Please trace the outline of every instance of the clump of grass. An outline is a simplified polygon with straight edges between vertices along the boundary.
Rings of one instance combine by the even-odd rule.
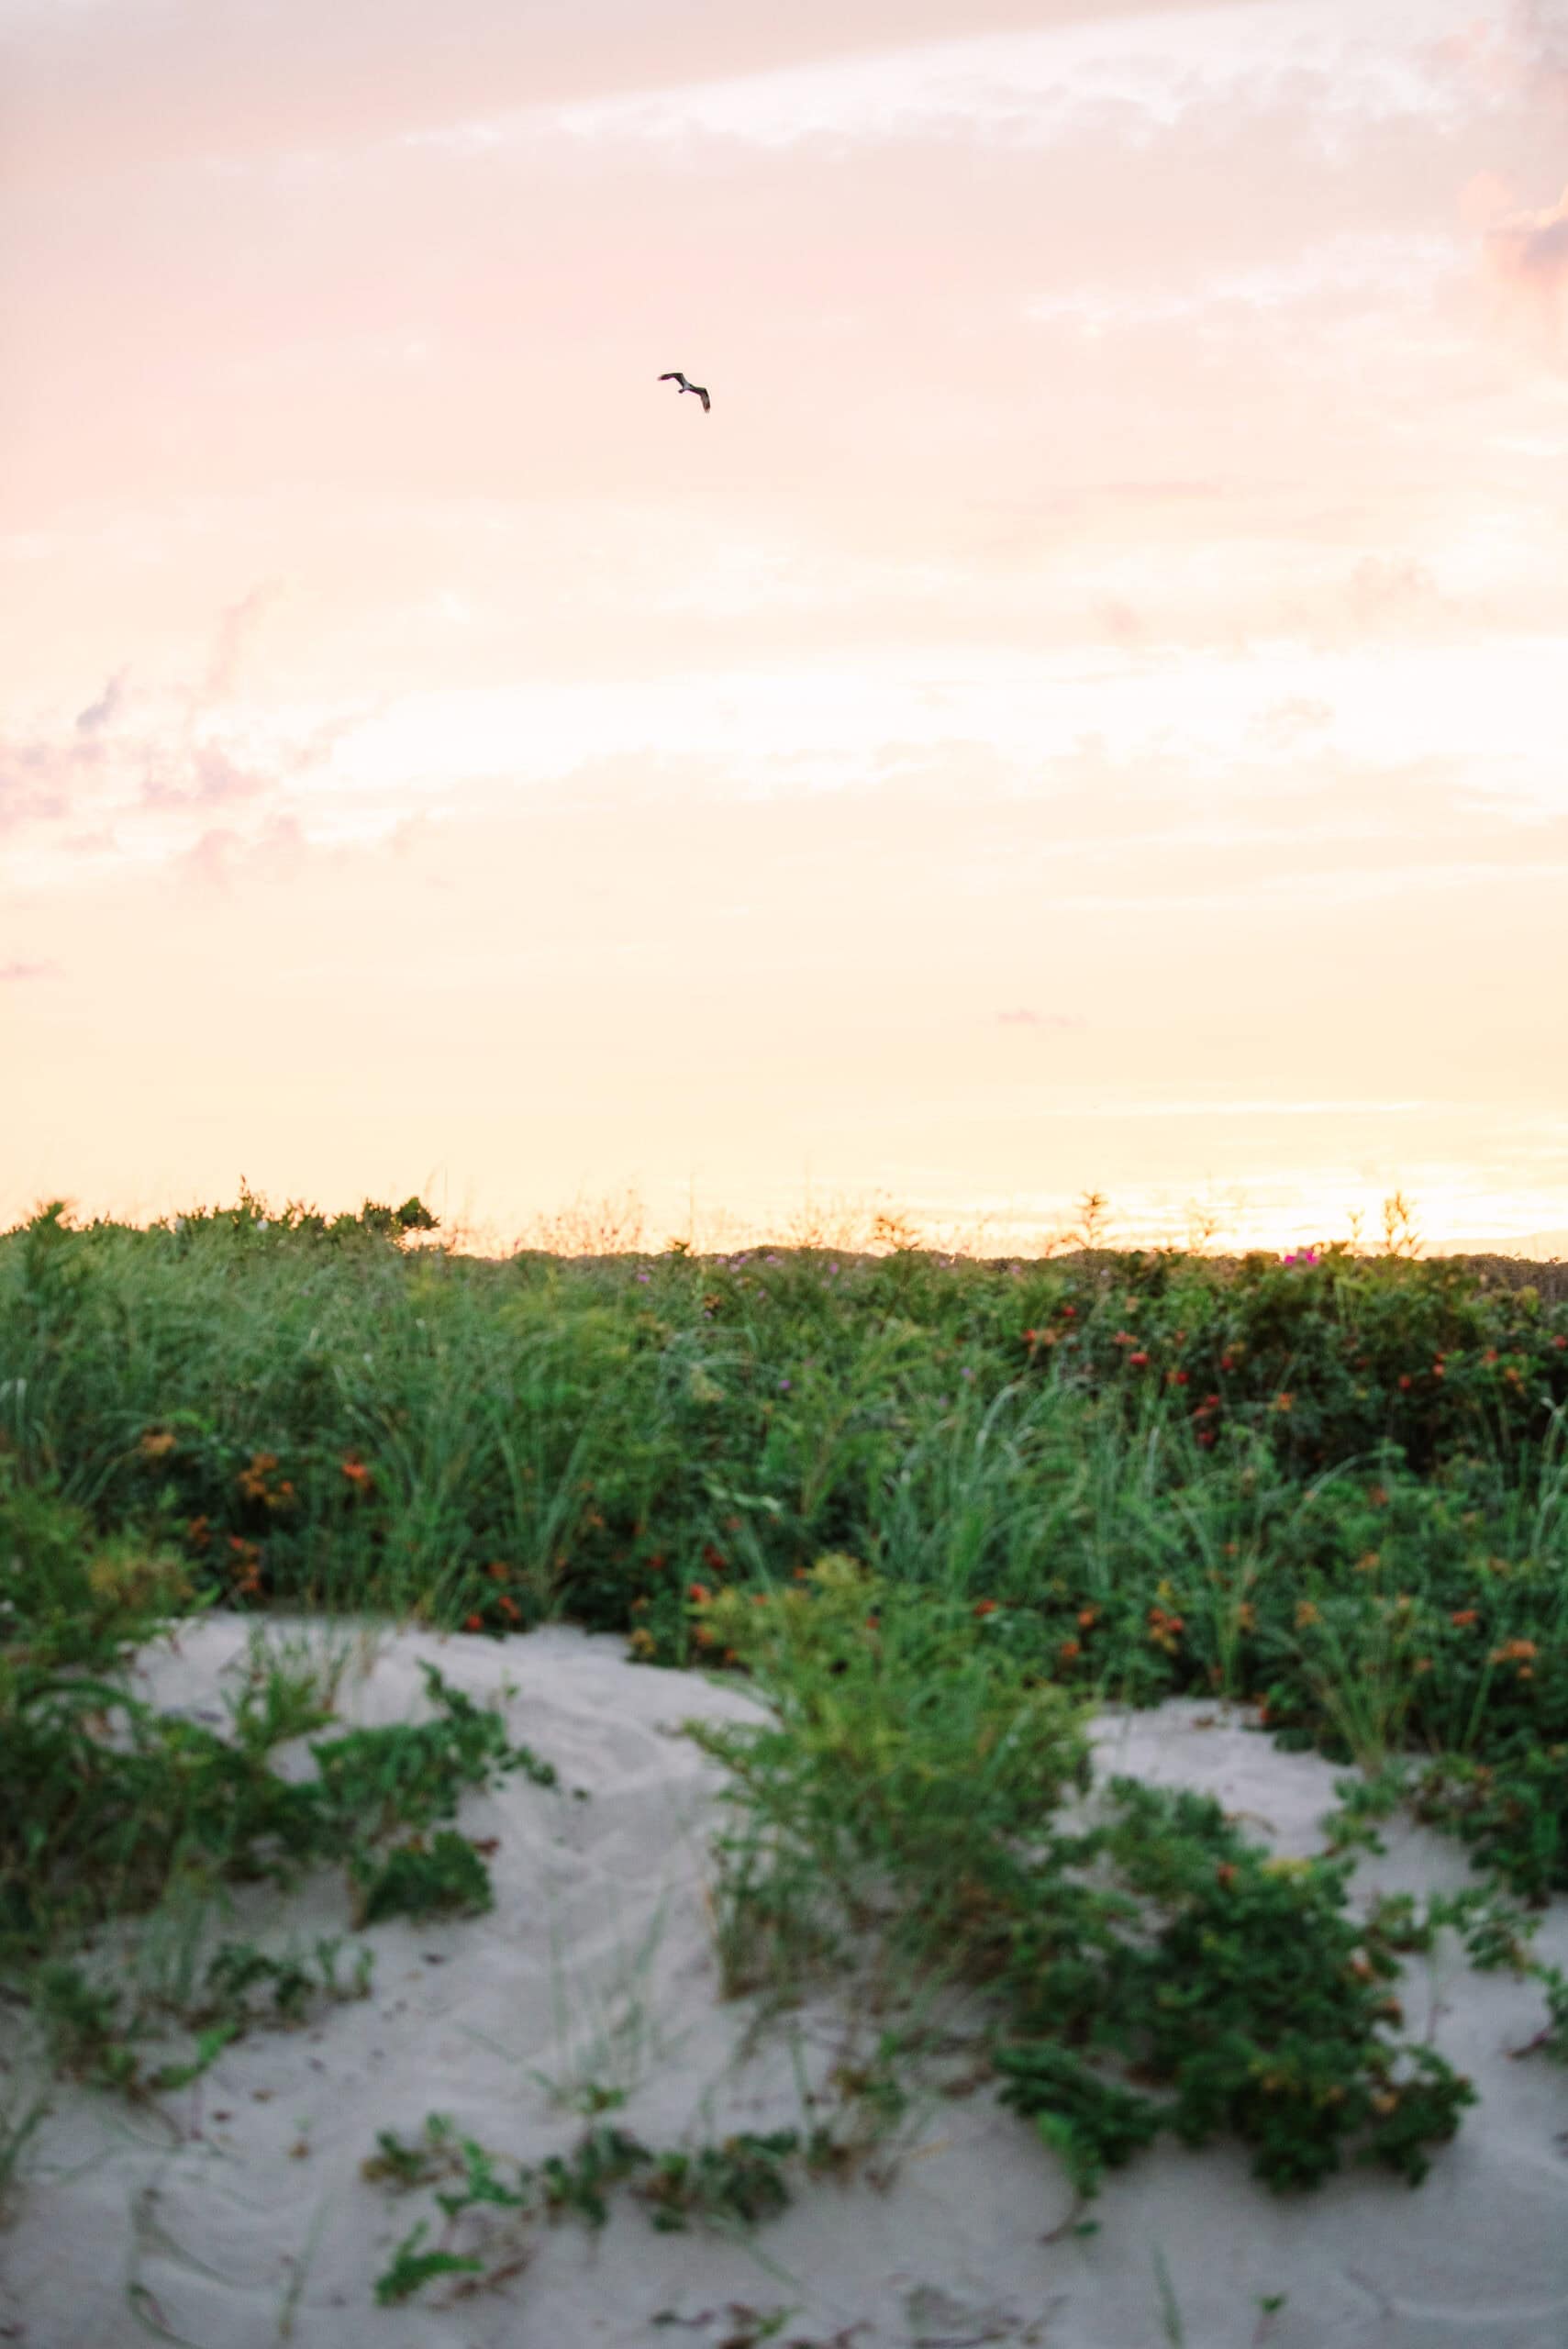
[[[1317,2185],[1351,2153],[1419,2182],[1433,2147],[1451,2136],[1474,2091],[1432,2050],[1394,2038],[1403,2015],[1390,1985],[1400,1968],[1386,1933],[1345,1913],[1350,1861],[1278,1862],[1245,1842],[1212,1800],[1114,1781],[1096,1823],[1067,1832],[1056,1813],[1086,1776],[1080,1727],[1063,1695],[987,1639],[984,1620],[889,1587],[846,1557],[828,1556],[796,1587],[759,1607],[733,1592],[698,1602],[706,1623],[748,1664],[777,1709],[778,1726],[689,1724],[690,1734],[728,1765],[754,1831],[728,1895],[743,1909],[770,1875],[795,1898],[805,1884],[862,1926],[871,1918],[930,1965],[989,1990],[999,2016],[989,2049],[1007,2101],[1034,2120],[1082,2197],[1164,2129],[1196,2145],[1223,2131],[1251,2145],[1256,2174],[1274,2188]]]
[[[128,1653],[168,1628],[170,1608],[190,1596],[183,1569],[124,1537],[101,1544],[85,1512],[45,1486],[25,1485],[0,1453],[0,1574],[10,1595],[0,1634],[0,1733],[9,1798],[0,1820],[0,1984],[38,2011],[57,2066],[102,2087],[141,2097],[185,2086],[258,2019],[256,1993],[263,1994],[275,2023],[295,2023],[314,1998],[362,1995],[370,1961],[363,1954],[347,1990],[337,1976],[339,1943],[319,1941],[311,1965],[241,1943],[222,1943],[201,1979],[196,1954],[206,1913],[226,1885],[265,1878],[287,1886],[312,1866],[341,1865],[358,1920],[481,1909],[491,1900],[488,1869],[474,1844],[449,1826],[463,1794],[519,1771],[545,1788],[556,1787],[555,1770],[527,1746],[509,1744],[503,1720],[424,1666],[429,1720],[325,1737],[339,1667],[253,1645],[237,1687],[227,1691],[228,1733],[133,1698],[124,1670]],[[138,1914],[166,1920],[170,1979],[161,1988],[128,1987],[118,1965],[106,1981],[89,1954],[95,1933]],[[195,2035],[184,2055],[151,2065],[141,2045],[172,2014]],[[316,1776],[285,1778],[272,1765],[278,1745],[308,1737]]]

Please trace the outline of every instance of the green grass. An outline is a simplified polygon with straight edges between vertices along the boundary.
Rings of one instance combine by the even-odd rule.
[[[1086,1249],[1040,1262],[944,1260],[907,1243],[874,1258],[809,1248],[481,1261],[433,1244],[418,1202],[334,1219],[242,1201],[145,1230],[43,1213],[0,1239],[0,1735],[16,1798],[0,1831],[0,1977],[32,1989],[104,1920],[277,1867],[284,1849],[344,1867],[352,1917],[484,1904],[483,1869],[448,1825],[458,1790],[504,1765],[549,1772],[454,1691],[431,1686],[431,1723],[329,1737],[332,1688],[280,1651],[258,1662],[221,1735],[133,1704],[120,1665],[162,1622],[212,1604],[511,1632],[558,1618],[623,1632],[646,1662],[757,1672],[780,1709],[775,1735],[726,1744],[744,1820],[729,1842],[717,1929],[734,1984],[798,1976],[868,1918],[993,1988],[1009,2015],[1012,2088],[1085,2190],[1151,2126],[1240,2129],[1276,2182],[1320,2175],[1353,2140],[1414,2176],[1459,2113],[1453,2086],[1389,2050],[1384,1956],[1353,1939],[1332,1861],[1282,1877],[1204,1809],[1123,1795],[1091,1848],[1063,1837],[1056,1815],[1080,1781],[1084,1709],[1184,1693],[1257,1700],[1275,1735],[1381,1776],[1528,1903],[1568,1887],[1568,1275],[1323,1249],[1294,1262]],[[1231,2048],[1197,2070],[1136,2008],[1159,1998],[1191,1934],[1239,1935]],[[1339,1971],[1317,2028],[1329,2074],[1297,2069],[1258,1981],[1295,1934]],[[55,1974],[55,2002],[99,2067],[137,2076],[129,2019],[95,2015]],[[295,1735],[317,1740],[318,1779],[286,1785],[268,1756]],[[1113,2053],[1156,2083],[1137,2110],[1102,2091]],[[1084,1888],[1095,1867],[1117,1876],[1144,1939]],[[1082,2026],[1076,2049],[1040,2024],[1043,1980]],[[1284,2081],[1267,2111],[1247,2086],[1252,2063]]]

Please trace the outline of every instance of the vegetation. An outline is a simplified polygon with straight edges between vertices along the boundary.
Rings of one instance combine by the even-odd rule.
[[[1235,1259],[1088,1246],[1037,1262],[942,1260],[905,1241],[874,1257],[806,1249],[480,1261],[441,1246],[419,1201],[337,1218],[241,1201],[153,1228],[73,1227],[58,1206],[0,1239],[0,1731],[13,1798],[0,1824],[0,1980],[36,2001],[61,2062],[138,2094],[212,2058],[232,2032],[335,1991],[294,1954],[223,1952],[182,1991],[193,2046],[159,2068],[132,2046],[152,2009],[110,1998],[86,1959],[90,1937],[120,1914],[307,1865],[343,1868],[351,1922],[485,1904],[483,1857],[450,1825],[461,1791],[506,1769],[554,1774],[433,1672],[425,1723],[337,1733],[320,1672],[260,1649],[221,1731],[154,1711],[128,1694],[123,1662],[165,1621],[206,1607],[390,1616],[501,1636],[558,1617],[621,1632],[644,1662],[754,1673],[777,1727],[702,1733],[730,1767],[740,1823],[726,1842],[720,1934],[734,1988],[795,1980],[870,1921],[911,1960],[985,1987],[997,2018],[985,2059],[1086,2197],[1155,2132],[1240,2134],[1270,2184],[1311,2185],[1350,2154],[1418,2180],[1470,2095],[1436,2055],[1398,2037],[1399,1954],[1449,1923],[1480,1961],[1529,1966],[1528,1913],[1568,1885],[1568,1272],[1420,1262],[1392,1228],[1382,1255],[1335,1246]],[[1279,1739],[1358,1766],[1338,1831],[1348,1850],[1397,1801],[1465,1838],[1480,1868],[1473,1900],[1356,1922],[1335,1857],[1287,1868],[1245,1842],[1210,1804],[1123,1785],[1089,1793],[1082,1723],[1093,1705],[1188,1694],[1251,1699]],[[669,2224],[699,2209],[772,2206],[786,2148],[655,2155],[600,2128],[601,2183],[569,2166],[528,2188],[574,2207],[630,2177]],[[383,2297],[475,2272],[417,2228]],[[1547,2053],[1568,2054],[1568,1989],[1548,1976]],[[316,1777],[287,1781],[271,1756],[295,1736],[311,1738]],[[472,2197],[495,2176],[454,2137]]]

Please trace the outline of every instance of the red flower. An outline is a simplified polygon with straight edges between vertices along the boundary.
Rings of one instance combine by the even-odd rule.
[[[1401,1391],[1408,1391],[1411,1387],[1413,1383],[1409,1375],[1400,1375],[1397,1384]]]
[[[471,1631],[478,1631],[483,1630],[484,1626],[483,1617],[478,1613],[472,1613],[465,1620],[465,1629]]]
[[[708,1603],[711,1598],[711,1593],[706,1586],[698,1582],[694,1582],[689,1586],[688,1598],[694,1603]]]
[[[998,1602],[991,1598],[984,1598],[974,1604],[973,1612],[976,1617],[984,1617],[997,1610]]]
[[[1147,1352],[1140,1350],[1129,1354],[1128,1359],[1130,1365],[1137,1368],[1148,1366],[1150,1357]]]

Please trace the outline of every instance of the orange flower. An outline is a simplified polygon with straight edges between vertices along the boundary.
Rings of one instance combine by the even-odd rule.
[[[1321,1620],[1319,1609],[1311,1601],[1302,1600],[1296,1607],[1295,1619],[1296,1630],[1304,1630],[1318,1623]]]
[[[973,1612],[976,1617],[984,1617],[997,1610],[998,1602],[990,1598],[984,1598],[974,1604]]]
[[[175,1446],[176,1439],[172,1431],[165,1430],[153,1430],[143,1434],[138,1447],[143,1457],[153,1460],[166,1456]]]
[[[343,1475],[356,1487],[362,1487],[369,1484],[371,1472],[356,1454],[350,1453],[340,1462],[340,1469]]]
[[[1473,1608],[1453,1611],[1451,1615],[1451,1621],[1454,1627],[1467,1628],[1475,1624],[1478,1620],[1478,1610]]]
[[[471,1613],[465,1620],[465,1629],[471,1631],[479,1631],[483,1630],[484,1623],[482,1615],[478,1613]]]
[[[1294,1397],[1290,1392],[1283,1391],[1276,1395],[1272,1408],[1277,1412],[1287,1413],[1292,1411],[1294,1405]]]
[[[1090,1629],[1097,1620],[1097,1610],[1092,1607],[1080,1609],[1076,1619],[1081,1628]]]
[[[501,1609],[513,1621],[521,1621],[521,1610],[517,1603],[507,1595],[501,1594],[497,1602]]]
[[[1082,1653],[1080,1642],[1075,1639],[1068,1639],[1061,1643],[1058,1652],[1060,1660],[1064,1664],[1069,1664],[1076,1660]]]
[[[1536,1658],[1539,1652],[1536,1643],[1528,1640],[1509,1639],[1492,1653],[1490,1661],[1494,1663],[1506,1662],[1529,1662]]]

